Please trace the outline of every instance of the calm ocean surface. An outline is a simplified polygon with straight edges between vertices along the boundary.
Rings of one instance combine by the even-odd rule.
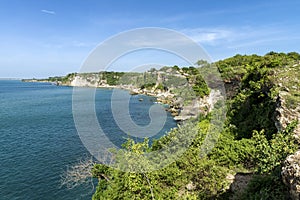
[[[46,83],[24,83],[20,81],[12,81],[0,80],[0,200],[27,199],[34,200],[53,199],[57,200],[80,199],[91,199],[94,190],[91,184],[82,185],[69,190],[65,187],[60,187],[60,177],[68,167],[75,164],[81,159],[89,157],[89,153],[82,144],[76,131],[72,115],[72,88],[56,86]],[[119,146],[124,142],[126,135],[121,132],[116,125],[110,112],[110,98],[113,90],[105,89],[97,89],[96,96],[96,107],[98,120],[105,132],[114,143]],[[133,119],[137,124],[144,125],[149,124],[148,110],[155,100],[151,97],[137,95],[131,97],[130,106],[130,113]],[[168,113],[167,121],[163,130],[154,137],[159,137],[171,128],[176,126],[176,123]],[[145,100],[139,101],[140,97]]]

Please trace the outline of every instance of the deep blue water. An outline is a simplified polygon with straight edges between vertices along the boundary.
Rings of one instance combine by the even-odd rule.
[[[72,88],[56,86],[46,83],[24,83],[20,81],[8,81],[0,80],[0,199],[6,200],[19,199],[25,200],[26,199],[34,200],[47,199],[65,200],[72,199],[91,199],[94,190],[91,184],[86,184],[70,189],[64,187],[60,187],[61,176],[68,167],[75,164],[81,159],[89,157],[89,153],[81,143],[74,124],[72,112]],[[97,89],[96,96],[96,107],[98,120],[105,132],[114,143],[119,146],[124,142],[126,135],[117,127],[110,113],[110,99],[112,90],[106,89]],[[137,124],[145,125],[149,123],[148,110],[155,100],[153,97],[137,95],[131,97],[130,106],[130,114]],[[154,137],[160,137],[168,130],[177,125],[169,114],[163,130]],[[139,101],[140,97],[145,100]]]

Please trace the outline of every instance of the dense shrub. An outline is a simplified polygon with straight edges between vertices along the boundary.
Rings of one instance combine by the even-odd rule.
[[[297,147],[293,136],[293,132],[297,122],[292,122],[283,132],[278,132],[274,124],[274,115],[276,103],[277,90],[273,75],[275,71],[284,66],[292,66],[296,63],[299,63],[300,55],[296,53],[287,54],[271,52],[263,56],[254,55],[246,56],[238,55],[215,63],[221,73],[223,79],[229,82],[234,79],[240,81],[239,87],[236,95],[232,96],[227,102],[228,110],[227,118],[224,129],[220,133],[218,140],[213,149],[208,155],[201,157],[201,147],[210,126],[210,115],[202,116],[198,122],[192,122],[188,126],[172,130],[168,134],[153,142],[152,146],[148,146],[148,139],[141,143],[136,143],[131,140],[124,144],[125,149],[142,154],[164,148],[171,140],[183,145],[187,142],[191,144],[180,158],[166,167],[152,172],[138,173],[132,173],[119,171],[100,164],[95,165],[93,172],[94,176],[98,178],[99,182],[96,192],[92,199],[227,199],[287,199],[288,190],[283,184],[280,177],[280,169],[282,162],[287,156],[295,151]],[[225,177],[229,173],[234,174],[241,171],[246,171],[255,174],[245,190],[235,194],[228,191],[228,184]],[[208,95],[209,90],[196,68],[190,67],[181,68],[183,74],[188,75],[188,81],[194,84],[192,89],[200,96]],[[131,163],[136,163],[128,153],[123,159]],[[199,66],[210,64],[199,60]],[[180,70],[175,65],[172,70]],[[149,86],[144,83],[144,87]],[[194,137],[190,137],[192,133]]]

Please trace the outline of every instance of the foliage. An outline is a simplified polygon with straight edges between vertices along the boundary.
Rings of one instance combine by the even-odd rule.
[[[165,85],[169,88],[181,88],[185,86],[186,86],[187,82],[187,80],[185,78],[179,77],[172,75],[170,75],[165,78],[167,78],[164,82]]]
[[[105,167],[105,165],[95,165],[93,172],[94,176],[99,178],[99,183],[93,199],[109,198],[110,199],[132,199],[133,197],[136,199],[152,199],[150,198],[161,199],[182,198],[184,199],[214,196],[218,194],[221,189],[225,187],[227,183],[223,180],[227,172],[226,168],[219,166],[213,161],[199,156],[200,151],[199,146],[204,138],[205,133],[199,130],[198,134],[190,149],[187,150],[177,161],[162,169],[151,172],[137,173],[124,172],[110,168]],[[157,150],[161,148],[171,141],[171,140],[180,143],[185,140],[184,136],[178,129],[174,129],[171,134],[165,136],[161,139],[154,142],[152,147],[149,148],[147,139],[142,143],[136,143],[132,140],[128,140],[124,145],[124,148],[135,153],[142,154],[148,151]],[[122,160],[126,160],[127,163],[131,162],[136,165],[136,160],[131,160],[130,155],[126,153]],[[193,184],[193,190],[186,190],[186,185],[190,183]],[[209,121],[205,120],[201,122],[203,126],[209,126]],[[109,180],[103,179],[101,174],[105,173]],[[192,126],[187,126],[186,128],[192,128]],[[122,161],[118,165],[118,166],[122,165]]]
[[[144,89],[152,89],[155,85],[155,83],[146,83],[148,84],[144,84],[139,88]]]
[[[173,70],[179,71],[181,69],[176,65],[174,65],[173,68]]]
[[[270,80],[269,76],[271,73],[270,69],[266,68],[264,63],[256,62],[251,66],[248,64],[244,65],[246,73],[241,77],[241,83],[240,92],[236,96],[231,102],[231,111],[229,115],[231,117],[233,125],[237,126],[238,133],[236,135],[237,138],[250,138],[251,136],[252,130],[266,130],[267,137],[270,139],[272,134],[276,132],[276,128],[274,124],[273,118],[275,111],[276,103],[276,99],[273,97],[277,95],[273,89],[274,84]]]
[[[141,168],[142,163],[138,163],[133,158],[131,153],[142,155],[148,152],[160,150],[174,141],[178,144],[185,145],[190,144],[188,149],[178,159],[162,169],[150,172],[133,173],[121,171],[98,164],[94,166],[93,174],[99,181],[96,193],[92,199],[222,199],[227,198],[234,199],[287,199],[288,190],[281,181],[280,172],[281,165],[286,156],[293,153],[298,148],[292,133],[298,122],[292,122],[283,132],[278,132],[274,124],[274,119],[280,87],[288,87],[294,99],[286,99],[293,102],[293,106],[299,105],[298,97],[299,93],[291,88],[299,83],[298,74],[300,54],[294,52],[286,54],[271,52],[264,56],[252,55],[238,55],[215,63],[221,73],[222,78],[228,83],[235,81],[239,83],[235,93],[227,102],[228,111],[225,126],[221,132],[217,142],[211,152],[206,156],[201,157],[202,144],[207,134],[207,130],[211,127],[211,114],[201,116],[197,122],[193,122],[187,126],[172,130],[168,134],[153,142],[150,147],[148,139],[141,143],[136,143],[130,139],[124,144],[125,154],[116,151],[116,158],[122,154],[122,161],[116,163],[120,169],[125,169],[129,163],[136,167]],[[198,61],[199,68],[191,67],[180,68],[176,66],[171,68],[165,67],[164,70],[171,70],[181,72],[180,76],[185,77],[194,92],[200,96],[209,95],[209,90],[202,76],[201,68],[211,66],[206,61]],[[255,174],[245,190],[240,192],[239,197],[227,191],[228,185],[225,177],[229,173],[234,174],[243,171],[251,172]],[[136,79],[136,83],[144,87],[154,87],[157,80],[150,74],[146,73]],[[175,86],[172,90],[176,92],[183,92],[178,88],[187,88],[185,83],[179,84],[175,76],[168,80]],[[287,76],[291,73],[292,80],[283,79],[280,72]],[[283,86],[279,86],[277,75],[284,81]],[[161,89],[165,84],[159,84],[157,88]],[[164,161],[163,155],[156,160]],[[144,82],[145,78],[149,78],[150,82]]]
[[[240,140],[235,140],[234,137],[232,127],[228,127],[220,136],[218,140],[218,142],[215,147],[209,155],[210,158],[214,160],[219,164],[217,165],[225,166],[229,168],[252,168],[254,165],[254,158],[255,150],[254,141],[250,139],[244,138]]]
[[[284,200],[289,199],[288,189],[283,183],[281,179],[280,174],[276,173],[278,174],[262,175],[255,175],[251,180],[248,186],[245,191],[244,191],[240,197],[240,199],[244,199],[255,200],[259,199],[262,200]],[[278,171],[278,169],[275,170]]]
[[[165,90],[167,88],[162,84],[161,83],[157,85],[156,89],[159,90]]]
[[[293,134],[294,129],[298,123],[295,121],[288,126],[285,131],[274,134],[272,139],[268,141],[263,131],[259,132],[254,130],[253,139],[255,142],[255,159],[258,173],[269,173],[273,171],[276,167],[280,166],[281,162],[290,154],[294,153],[297,148]]]
[[[203,76],[197,75],[196,75],[193,87],[194,92],[195,90],[196,96],[203,97],[209,94],[209,89],[207,85],[202,77]]]
[[[107,81],[107,84],[112,85],[117,85],[119,80],[120,80],[120,79],[124,74],[124,72],[112,72],[104,71],[106,72],[101,72],[102,78],[103,79]]]

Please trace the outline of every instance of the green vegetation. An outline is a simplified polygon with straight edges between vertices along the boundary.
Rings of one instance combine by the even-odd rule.
[[[285,200],[290,199],[289,196],[288,190],[285,185],[282,184],[281,179],[279,172],[280,168],[277,168],[272,174],[262,175],[254,175],[252,179],[250,181],[248,186],[245,190],[238,198],[241,199],[255,200],[260,199],[267,200],[271,199],[272,200]]]
[[[193,87],[192,87],[196,95],[196,96],[203,97],[207,95],[209,95],[209,89],[203,78],[200,74],[199,74],[194,77],[194,83]]]
[[[276,105],[276,99],[281,88],[291,91],[286,101],[292,106],[299,105],[299,92],[294,88],[299,86],[299,67],[300,55],[296,53],[287,54],[270,52],[264,56],[253,55],[249,56],[238,55],[215,63],[226,83],[238,80],[240,86],[235,88],[234,95],[227,102],[228,112],[225,126],[213,150],[206,156],[200,158],[201,148],[208,129],[211,125],[210,120],[211,114],[202,117],[197,121],[191,122],[189,126],[184,127],[184,134],[182,134],[181,128],[175,129],[155,142],[150,147],[147,139],[142,143],[135,143],[132,139],[123,145],[130,152],[142,155],[148,152],[155,151],[163,148],[172,141],[180,143],[186,142],[189,133],[196,128],[196,134],[189,147],[180,158],[165,168],[150,172],[138,173],[123,172],[100,164],[94,165],[93,174],[99,181],[96,192],[93,197],[94,200],[99,199],[264,199],[288,199],[288,191],[282,182],[280,175],[280,169],[283,160],[297,149],[297,144],[293,136],[293,132],[298,122],[292,122],[283,132],[278,132],[274,124],[274,117]],[[192,85],[193,90],[201,97],[210,93],[197,68],[187,67],[180,69],[175,65],[172,70],[181,71],[182,74],[188,74],[187,79]],[[232,192],[228,190],[229,184],[225,177],[229,174],[235,174],[239,172],[246,172],[254,174],[244,191]],[[128,154],[124,159],[133,165],[138,165]],[[143,88],[154,87],[153,83],[144,83]],[[210,65],[199,60],[198,66]],[[161,83],[159,89],[164,88]],[[115,163],[119,166],[123,163]],[[165,67],[165,71],[169,69]]]
[[[222,123],[218,121],[210,123],[215,113],[221,113],[220,108],[216,105],[211,112],[172,130],[164,136],[150,144],[148,139],[138,143],[130,139],[123,145],[124,149],[119,151],[112,149],[110,153],[114,155],[114,169],[102,164],[95,164],[92,171],[93,176],[98,179],[98,186],[92,199],[235,199],[258,199],[267,200],[288,199],[288,190],[282,181],[280,171],[284,159],[298,148],[298,144],[293,136],[297,121],[291,122],[284,130],[278,131],[275,125],[277,112],[276,108],[280,105],[288,109],[287,115],[298,115],[295,111],[300,106],[300,55],[294,52],[286,54],[271,52],[263,56],[253,55],[237,55],[215,63],[211,63],[201,60],[196,63],[199,67],[170,67],[166,66],[159,70],[153,69],[143,73],[131,72],[115,72],[83,73],[79,75],[91,82],[99,79],[99,84],[104,82],[110,85],[130,85],[140,89],[152,91],[169,91],[175,95],[185,97],[183,104],[188,105],[195,97],[203,97],[209,95],[210,91],[208,85],[214,84],[214,80],[210,79],[209,68],[216,67],[219,71],[224,82],[228,97],[226,101],[227,117],[222,130],[215,128],[214,124]],[[235,176],[248,177],[248,183],[238,191],[230,190],[228,176]],[[202,151],[204,142],[209,133],[208,130],[214,130],[213,135],[220,135],[214,147],[208,154],[204,155]],[[151,160],[151,164],[169,163],[165,168],[154,168],[142,155],[168,148],[168,153],[163,153]],[[73,73],[63,77],[51,77],[47,80],[54,82],[70,83],[78,74]],[[138,173],[129,172],[130,170],[142,172]],[[183,153],[179,151],[188,147]],[[177,154],[181,155],[173,161]],[[234,181],[239,184],[238,178]],[[166,147],[171,144],[171,149]]]
[[[159,86],[156,87],[157,90],[166,90],[166,87],[161,83],[157,85]]]
[[[100,74],[102,77],[102,79],[106,80],[107,84],[112,85],[117,85],[120,79],[125,73],[123,72],[109,72],[105,71]]]
[[[148,71],[143,73],[133,72],[114,72],[104,71],[96,73],[71,73],[63,77],[50,77],[47,79],[39,79],[37,80],[33,79],[33,81],[45,81],[54,82],[60,85],[70,85],[77,78],[85,81],[84,86],[128,86],[131,88],[141,89],[153,92],[154,91],[158,92],[161,91],[168,91],[172,93],[176,96],[183,95],[183,91],[185,92],[184,96],[189,96],[193,97],[197,96],[202,97],[209,95],[209,89],[200,72],[200,68],[190,67],[183,67],[182,69],[175,65],[176,66],[171,67],[165,66],[158,70],[153,68]]]
[[[144,84],[139,88],[144,89],[148,89],[148,90],[153,88],[155,85],[155,83],[147,83],[145,84]]]

